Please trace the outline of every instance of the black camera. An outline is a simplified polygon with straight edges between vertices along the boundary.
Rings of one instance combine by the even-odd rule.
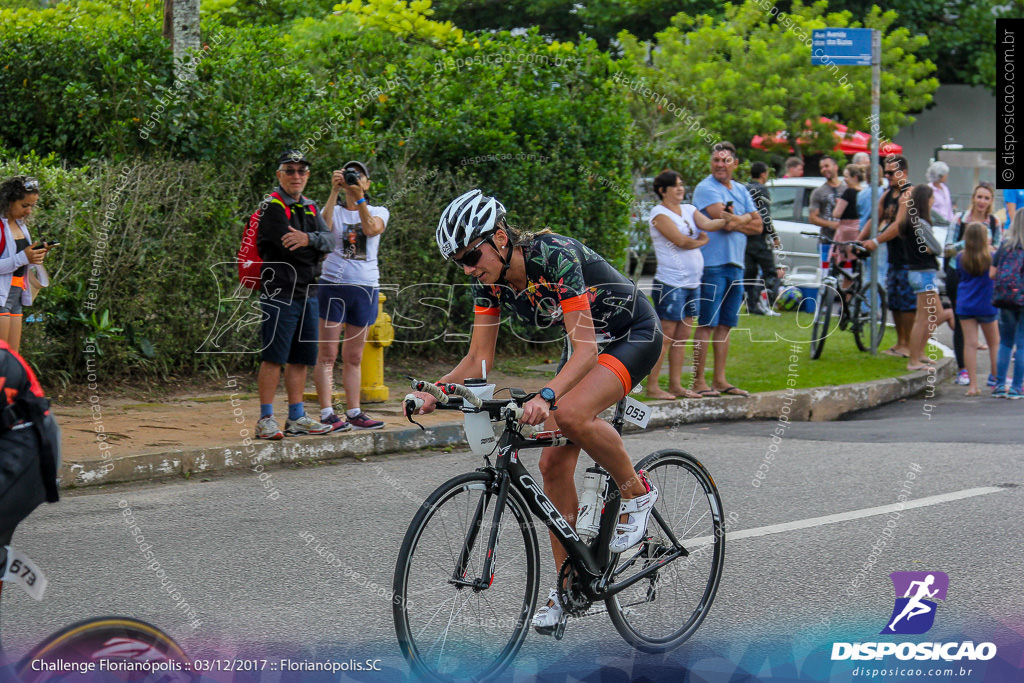
[[[354,169],[349,168],[343,171],[343,177],[346,184],[350,185],[354,185],[358,184],[361,175],[359,171]]]

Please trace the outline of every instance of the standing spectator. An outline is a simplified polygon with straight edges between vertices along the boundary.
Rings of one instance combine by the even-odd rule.
[[[925,348],[937,325],[947,321],[952,329],[952,312],[943,307],[938,295],[937,281],[938,265],[937,255],[944,249],[933,233],[931,224],[923,217],[930,216],[934,201],[931,185],[923,184],[913,188],[905,214],[898,224],[910,286],[916,297],[916,313],[910,337],[908,370],[931,370],[931,361],[925,356]]]
[[[954,209],[949,188],[946,184],[949,172],[949,166],[941,161],[937,161],[930,165],[926,172],[927,179],[933,190],[934,202],[934,212],[941,217],[946,225],[952,224],[954,220]]]
[[[963,330],[965,359],[969,382],[966,396],[977,396],[981,394],[977,379],[977,358],[979,331],[980,327],[990,348],[995,349],[999,347],[999,336],[997,326],[998,311],[992,303],[994,285],[991,278],[992,250],[988,227],[981,223],[974,222],[967,224],[964,232],[964,249],[955,259],[955,266],[959,276],[959,292],[955,312]],[[992,378],[997,375],[996,353],[991,353],[990,360]]]
[[[6,341],[12,350],[19,351],[22,328],[23,307],[31,305],[32,293],[27,283],[28,267],[41,265],[50,248],[37,244],[33,246],[26,222],[39,199],[39,182],[34,178],[17,176],[0,185],[0,221],[2,228],[0,235],[0,340]]]
[[[981,183],[973,190],[969,209],[961,214],[947,232],[945,247],[945,275],[946,291],[954,311],[958,308],[958,300],[959,270],[956,266],[955,257],[964,247],[964,229],[967,224],[975,222],[988,226],[989,231],[989,242],[993,248],[998,247],[1002,232],[992,211],[994,196],[991,186],[987,183]],[[955,315],[954,351],[959,371],[955,382],[960,385],[969,385],[969,377],[964,358],[964,337],[959,315]],[[989,386],[994,386],[995,377],[993,372]]]
[[[744,279],[746,283],[746,306],[748,313],[759,315],[777,315],[772,309],[779,285],[773,249],[778,249],[781,245],[773,225],[771,215],[771,196],[766,184],[768,180],[768,168],[765,163],[758,161],[751,164],[751,181],[746,187],[761,218],[764,231],[763,237],[755,236],[748,238],[745,250],[745,264]],[[766,309],[761,306],[761,290],[767,288],[769,301]],[[758,279],[758,270],[762,273]]]
[[[738,324],[738,315],[743,296],[742,284],[745,248],[748,235],[759,235],[762,230],[761,218],[746,188],[738,182],[733,182],[733,175],[738,163],[735,147],[729,141],[713,145],[711,152],[711,173],[697,185],[694,196],[695,207],[713,219],[722,219],[726,213],[733,213],[737,219],[729,219],[722,229],[709,232],[708,242],[702,248],[704,260],[699,318],[696,335],[694,391],[708,397],[722,395],[749,396],[748,392],[730,384],[725,375],[729,344],[729,331]],[[714,354],[714,373],[711,387],[707,383],[704,374],[709,339]]]
[[[907,211],[907,199],[913,186],[909,181],[909,169],[905,156],[892,154],[884,159],[884,175],[888,181],[889,187],[879,200],[878,212],[880,217],[878,236],[874,239],[867,239],[864,245],[868,250],[874,252],[882,245],[887,243],[887,269],[886,288],[889,308],[893,315],[897,336],[897,344],[881,353],[892,356],[910,358],[910,335],[914,325],[917,298],[910,286],[904,248],[898,227]],[[869,236],[862,229],[861,238],[865,239]]]
[[[1006,212],[1006,220],[1004,226],[1004,230],[1009,230],[1017,209],[1024,203],[1024,190],[1016,189],[1004,189],[1003,196]]]
[[[810,202],[809,222],[819,227],[821,236],[833,238],[839,221],[834,218],[833,212],[837,199],[841,196],[845,186],[838,176],[838,166],[835,160],[829,156],[824,156],[819,163],[820,172],[827,181],[812,192]],[[823,245],[822,261],[826,261],[828,246]]]
[[[838,221],[836,227],[834,239],[838,241],[854,241],[858,239],[860,233],[859,194],[865,178],[865,168],[856,164],[851,163],[846,165],[843,172],[843,182],[844,188],[841,194],[837,199],[833,212]],[[844,252],[844,259],[848,260],[854,257],[851,248],[847,247]]]
[[[276,174],[279,185],[277,191],[282,200],[264,200],[257,235],[257,248],[262,261],[260,302],[263,314],[262,329],[263,352],[258,375],[258,389],[261,413],[256,432],[258,438],[276,440],[284,436],[273,416],[273,399],[283,368],[288,407],[285,435],[327,434],[332,429],[306,416],[303,401],[308,366],[316,366],[318,346],[318,301],[308,290],[319,274],[323,257],[334,249],[336,240],[317,210],[315,203],[302,195],[308,180],[311,165],[300,151],[290,149],[281,156]]]
[[[657,261],[657,268],[654,278],[652,297],[664,335],[661,357],[648,376],[647,393],[650,398],[660,399],[685,398],[701,398],[700,394],[682,386],[681,377],[686,344],[692,333],[693,319],[699,313],[699,292],[704,262],[700,248],[708,242],[708,234],[703,230],[720,230],[727,220],[735,220],[731,214],[726,214],[724,219],[711,220],[690,204],[681,204],[686,193],[683,182],[677,171],[665,170],[654,179],[653,189],[663,201],[652,209],[650,216],[650,233]],[[669,358],[669,383],[668,392],[661,390],[658,381],[666,353]]]
[[[379,280],[378,257],[380,237],[389,219],[389,209],[370,205],[366,194],[371,184],[365,165],[358,161],[351,161],[341,170],[333,172],[332,190],[327,202],[328,212],[326,222],[337,238],[337,246],[326,259],[318,289],[319,313],[320,354],[314,376],[321,407],[321,422],[331,426],[334,431],[383,428],[384,422],[370,418],[360,408],[362,356],[369,328],[376,321],[379,307]],[[337,416],[332,405],[334,364],[337,358],[342,324],[345,334],[342,349],[342,378],[348,408],[345,421]],[[337,200],[341,190],[345,193],[344,204]]]
[[[870,168],[870,155],[865,152],[858,152],[853,155],[851,162],[852,163],[866,168]]]
[[[794,156],[787,159],[784,166],[785,172],[782,178],[795,178],[802,177],[804,173],[804,163],[802,159]]]
[[[1024,363],[1015,362],[1011,387],[1006,386],[1007,374],[1015,348],[1019,360],[1021,345],[1024,341],[1024,309],[1019,306],[999,307],[999,345],[995,388],[992,397],[1017,399],[1024,398],[1021,387],[1024,382]],[[1009,230],[1004,236],[999,248],[993,258],[990,276],[995,280],[1006,278],[1014,284],[1018,292],[1024,291],[1024,212],[1017,211]]]

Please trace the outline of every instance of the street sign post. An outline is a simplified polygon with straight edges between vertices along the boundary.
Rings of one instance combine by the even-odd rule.
[[[871,235],[877,245],[878,223],[877,208],[878,204],[879,132],[881,37],[877,30],[862,28],[828,28],[814,30],[812,34],[811,66],[872,66],[871,111],[871,166],[869,178],[871,189]],[[870,297],[870,353],[877,354],[878,298]],[[871,259],[870,277],[873,284],[878,282],[878,250]]]

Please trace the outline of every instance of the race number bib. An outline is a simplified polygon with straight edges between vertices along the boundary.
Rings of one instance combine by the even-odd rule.
[[[47,584],[47,580],[40,568],[26,555],[20,551],[6,545],[7,555],[7,564],[3,575],[0,580],[7,582],[20,584],[30,596],[37,600],[41,600]]]
[[[651,417],[651,410],[646,404],[630,397],[627,397],[625,402],[624,419],[638,426],[645,430]]]

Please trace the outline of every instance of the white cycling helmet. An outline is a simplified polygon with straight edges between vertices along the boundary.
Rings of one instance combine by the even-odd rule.
[[[436,240],[442,257],[448,260],[460,249],[468,246],[476,239],[490,235],[499,228],[506,214],[505,207],[493,197],[486,196],[477,188],[462,195],[451,202],[441,215],[436,232]]]

